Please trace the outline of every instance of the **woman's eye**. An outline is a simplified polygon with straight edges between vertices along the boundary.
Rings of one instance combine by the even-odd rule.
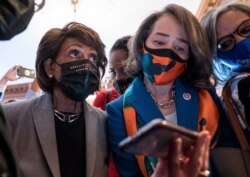
[[[95,55],[91,55],[88,59],[93,62],[96,63],[97,63],[98,57]]]
[[[176,46],[176,50],[180,52],[183,52],[184,50],[185,49],[178,46]]]
[[[179,44],[181,45],[176,45],[174,48],[175,51],[177,55],[183,59],[188,59],[189,57],[189,52],[188,47],[189,46],[185,45]]]
[[[70,57],[75,58],[80,58],[81,54],[80,51],[75,49],[76,50],[71,50],[70,53]]]
[[[164,42],[162,41],[156,40],[153,42],[157,45],[164,45]]]

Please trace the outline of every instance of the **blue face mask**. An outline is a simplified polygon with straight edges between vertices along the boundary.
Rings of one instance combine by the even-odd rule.
[[[250,37],[247,37],[247,38],[243,40],[235,46],[232,50],[225,52],[220,52],[218,51],[217,55],[217,59],[220,60],[220,63],[233,72],[249,72],[250,70]]]

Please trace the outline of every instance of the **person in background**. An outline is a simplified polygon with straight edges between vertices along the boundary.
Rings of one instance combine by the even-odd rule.
[[[41,4],[37,4],[32,1],[14,0],[4,0],[0,2],[0,40],[8,40],[12,38],[26,29],[34,13],[34,7],[37,6],[36,12],[43,8],[46,0],[42,0]],[[1,104],[0,106],[0,176],[19,177],[19,167],[16,158],[16,150],[13,146],[12,138],[11,138],[8,125],[6,124],[5,117],[3,114]],[[0,83],[4,85],[7,83],[6,78],[3,78],[3,80],[1,79]],[[2,99],[2,95],[4,91],[2,85],[0,89],[1,94],[0,99]],[[10,74],[15,77],[17,75]],[[13,70],[9,72],[13,73]]]
[[[109,58],[109,71],[111,75],[111,78],[113,82],[114,88],[113,88],[109,90],[104,90],[97,92],[97,94],[93,104],[94,106],[99,107],[104,110],[106,110],[106,104],[114,100],[120,96],[120,94],[123,94],[132,81],[132,78],[127,75],[124,70],[124,61],[128,59],[129,55],[129,50],[128,43],[131,38],[132,37],[128,35],[120,38],[116,40],[116,41],[111,48]],[[113,161],[112,156],[110,157],[109,172],[109,177],[115,177],[119,176],[115,168]]]
[[[132,38],[132,36],[128,36],[125,36],[117,40],[112,47],[110,52],[109,63],[109,71],[111,75],[111,77],[113,81],[113,85],[115,89],[120,95],[124,94],[124,93],[133,80],[133,78],[126,73],[124,68],[126,60],[130,57],[129,54],[130,42]]]
[[[221,100],[227,113],[227,117],[231,124],[241,147],[236,148],[214,149],[211,156],[211,166],[215,166],[214,171],[216,177],[225,176],[249,176],[250,164],[244,159],[249,159],[250,141],[250,117],[247,110],[249,110],[249,104],[250,96],[249,98],[250,80],[249,76],[250,68],[250,5],[246,3],[236,2],[229,2],[212,9],[205,14],[201,21],[201,25],[204,29],[208,37],[210,46],[213,56],[213,66],[214,76],[216,83],[216,87],[219,93],[222,92]],[[234,165],[230,164],[231,159],[238,159],[238,162],[234,163]]]
[[[243,72],[250,72],[250,9],[250,5],[242,3],[236,2],[231,2],[226,4],[222,5],[217,8],[211,10],[205,14],[201,21],[201,24],[205,31],[208,37],[209,45],[211,51],[213,55],[213,64],[214,76],[217,82],[217,88],[222,89],[226,82],[231,78]]]
[[[250,73],[250,5],[248,4],[237,2],[232,2],[221,5],[220,7],[212,9],[207,13],[204,16],[201,21],[201,24],[205,31],[209,39],[210,48],[213,54],[213,67],[215,80],[217,81],[217,87],[219,91],[225,89],[225,84],[233,79],[230,86],[231,91],[231,95],[225,96],[232,98],[233,108],[234,106],[234,111],[237,115],[237,117],[240,121],[241,126],[245,133],[248,138],[249,144],[250,146],[250,128],[249,130],[250,115],[248,112],[248,104],[250,99],[249,94],[249,90],[250,86],[249,77],[245,77]],[[221,97],[222,102],[224,102],[226,98]],[[229,107],[225,105],[228,113],[229,111]],[[228,115],[232,117],[232,113]],[[243,138],[238,137],[239,140]],[[234,23],[230,22],[234,21]]]
[[[26,99],[34,98],[43,94],[43,92],[40,88],[37,82],[37,80],[35,77],[31,84],[29,84],[29,87],[27,92],[25,96],[25,100]]]
[[[20,79],[24,77],[20,76],[18,76],[17,72],[20,67],[20,65],[16,65],[12,67],[5,73],[5,75],[1,78],[0,83],[0,102],[3,102],[4,94],[8,83],[10,81],[15,81]],[[30,85],[26,94],[24,98],[25,99],[35,98],[36,97],[42,94],[42,92],[40,88],[35,77],[34,79]],[[5,103],[10,102],[17,101],[17,99],[13,99],[5,101],[4,102]]]
[[[96,92],[96,96],[93,102],[93,106],[100,108],[105,111],[106,109],[106,104],[111,101],[119,97],[121,95],[113,88],[107,88],[103,87],[105,88],[101,88]]]
[[[15,81],[21,78],[21,77],[17,75],[17,71],[19,67],[19,65],[16,65],[12,67],[5,73],[5,75],[1,78],[0,83],[0,100],[1,102],[4,96],[4,94],[8,81]]]
[[[129,55],[128,42],[130,40],[131,36],[125,36],[120,38],[115,42],[111,48],[109,58],[109,71],[111,75],[111,78],[113,82],[113,88],[108,90],[102,90],[98,92],[93,104],[94,106],[99,107],[104,110],[106,110],[106,104],[111,101],[117,98],[122,94],[123,94],[132,81],[132,78],[127,75],[124,70],[124,61],[128,59]]]
[[[198,21],[194,15],[186,9],[176,4],[169,4],[161,11],[156,12],[147,17],[142,23],[136,33],[132,44],[132,54],[136,56],[131,58],[131,60],[127,60],[125,71],[136,78],[122,96],[107,105],[109,141],[115,164],[120,176],[125,177],[132,177],[151,176],[157,164],[157,159],[153,157],[144,157],[122,152],[118,148],[118,143],[128,136],[133,134],[141,127],[156,118],[166,119],[170,123],[179,125],[192,130],[199,131],[208,131],[212,141],[211,146],[225,146],[234,143],[231,134],[224,137],[224,130],[229,127],[223,128],[225,120],[223,109],[214,87],[209,80],[212,73],[211,59],[212,57],[206,37]],[[208,166],[203,165],[195,170],[202,175],[208,176]]]
[[[44,177],[48,176],[61,177],[107,177],[107,162],[108,154],[106,113],[88,104],[85,100],[88,96],[96,91],[100,83],[101,78],[104,74],[107,61],[105,54],[105,46],[96,32],[90,28],[80,23],[72,22],[61,28],[53,28],[46,32],[39,43],[35,65],[37,82],[39,86],[45,93],[37,98],[14,102],[2,105],[4,115],[12,133],[20,167],[20,171],[21,177]]]

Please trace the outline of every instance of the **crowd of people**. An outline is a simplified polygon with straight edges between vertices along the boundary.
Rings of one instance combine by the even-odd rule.
[[[168,4],[163,9],[153,13],[144,19],[135,34],[121,37],[115,41],[110,51],[108,59],[105,53],[105,44],[95,30],[79,22],[70,22],[62,28],[52,28],[45,33],[38,46],[35,64],[36,77],[24,100],[0,105],[0,176],[6,175],[17,177],[116,177],[229,177],[224,174],[234,174],[232,170],[236,171],[244,167],[228,169],[226,160],[222,166],[212,158],[213,150],[224,148],[250,151],[250,118],[247,113],[247,101],[238,104],[234,108],[240,110],[244,124],[243,128],[248,146],[244,146],[236,129],[229,109],[225,103],[226,98],[218,94],[218,90],[223,90],[233,78],[243,73],[248,74],[250,70],[250,5],[245,3],[231,2],[209,10],[200,21],[188,10],[180,5]],[[172,138],[169,143],[169,152],[167,157],[145,156],[124,152],[119,149],[118,144],[125,138],[134,134],[154,119],[166,120],[171,124],[177,125],[197,132],[197,138],[190,148],[183,150],[183,140],[178,136]],[[20,79],[15,73],[20,66],[16,65],[8,70],[0,81],[0,90],[1,98],[8,81]],[[110,90],[100,90],[100,84],[108,65],[114,87]],[[88,96],[95,93],[97,94],[92,106],[85,100]],[[236,83],[237,94],[241,95],[240,82]],[[249,165],[246,165],[246,176],[250,174]],[[244,88],[250,88],[249,82],[244,82]],[[35,94],[38,90],[42,90],[42,94]]]

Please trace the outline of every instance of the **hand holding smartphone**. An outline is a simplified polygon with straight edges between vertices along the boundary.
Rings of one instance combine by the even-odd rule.
[[[17,70],[17,75],[22,77],[35,78],[35,70],[22,67],[21,65]]]
[[[155,119],[150,122],[137,131],[137,133],[133,135],[128,137],[120,142],[118,146],[120,150],[131,153],[144,155],[148,155],[158,157],[166,157],[168,154],[170,140],[175,137],[179,136],[182,140],[182,146],[183,152],[195,144],[195,142],[199,134],[195,131],[193,131],[177,125],[169,123],[165,120],[159,119]]]

